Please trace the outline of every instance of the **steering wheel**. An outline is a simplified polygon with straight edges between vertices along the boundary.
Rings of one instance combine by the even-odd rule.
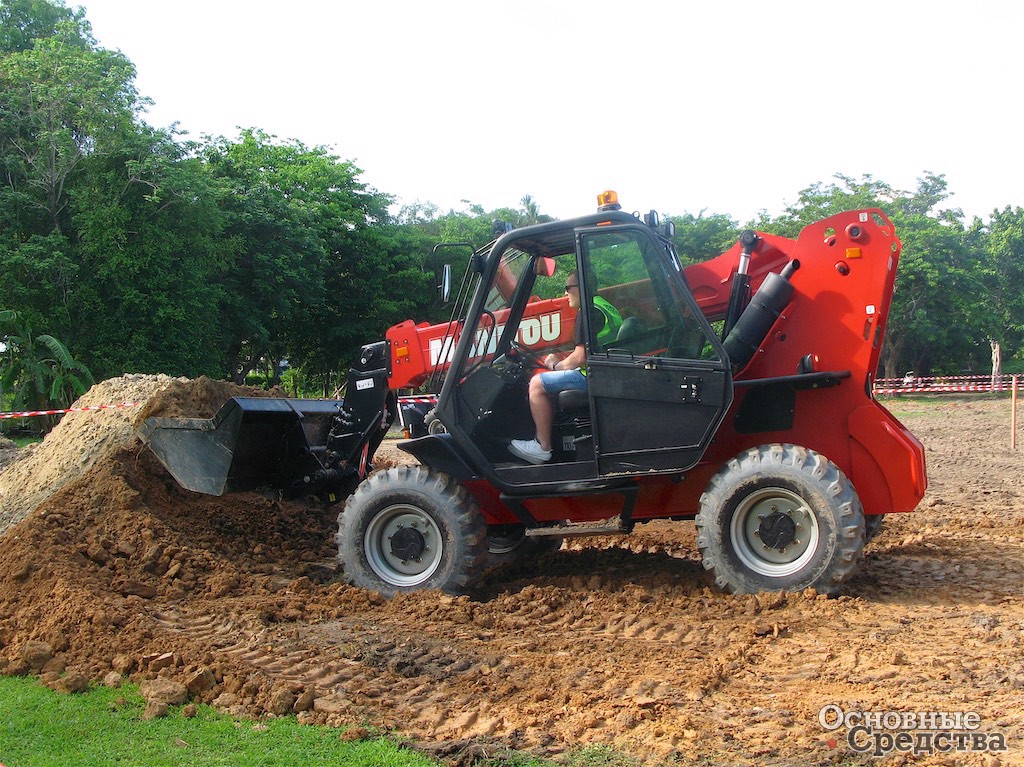
[[[510,351],[514,352],[517,357],[529,366],[535,367],[546,368],[545,360],[536,352],[523,346],[514,339],[510,343]]]

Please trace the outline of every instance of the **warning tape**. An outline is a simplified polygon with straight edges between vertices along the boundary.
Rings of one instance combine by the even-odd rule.
[[[410,403],[415,404],[432,404],[437,402],[437,395],[429,395],[427,396],[401,396],[398,398],[400,403],[406,404]]]
[[[13,412],[0,413],[0,420],[8,419],[52,415],[56,415],[75,412],[86,412],[97,411],[106,409],[136,407],[142,403],[120,403],[118,404],[91,406],[76,408]]]
[[[875,388],[873,393],[885,395],[917,393],[966,393],[977,392],[981,393],[1008,392],[1012,391],[1012,385],[998,385],[994,386],[988,385],[937,385],[933,386],[900,387],[888,388]]]
[[[996,376],[986,375],[974,375],[919,377],[909,375],[901,379],[875,379],[873,392],[878,395],[961,393],[989,393],[1012,392],[1017,385],[1018,375],[1004,374]]]
[[[993,377],[989,375],[937,376],[930,377],[908,376],[901,378],[880,378],[874,380],[875,386],[887,388],[902,388],[936,386],[980,385],[1011,386],[1014,374],[1005,374]]]

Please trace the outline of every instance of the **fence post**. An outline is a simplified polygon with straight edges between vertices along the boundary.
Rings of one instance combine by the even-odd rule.
[[[1010,442],[1011,450],[1016,450],[1017,442],[1017,430],[1016,426],[1017,406],[1018,375],[1012,375],[1011,396],[1011,438]]]

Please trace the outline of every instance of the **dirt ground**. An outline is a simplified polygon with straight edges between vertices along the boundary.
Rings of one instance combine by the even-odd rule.
[[[383,728],[453,763],[514,748],[553,758],[590,744],[606,744],[648,763],[830,765],[869,761],[850,750],[847,727],[826,730],[818,712],[831,703],[848,712],[977,712],[978,733],[1005,737],[1006,752],[886,755],[883,764],[1024,765],[1024,485],[1018,453],[1008,451],[1010,406],[1006,400],[950,399],[927,403],[892,401],[891,407],[927,446],[931,487],[918,512],[886,519],[860,570],[837,599],[805,594],[728,596],[709,588],[698,558],[692,523],[650,523],[623,539],[584,539],[495,573],[469,598],[420,593],[388,600],[343,584],[333,558],[337,511],[245,493],[216,499],[182,491],[133,434],[132,425],[147,414],[210,416],[230,390],[224,384],[141,376],[100,383],[87,398],[143,402],[145,407],[69,415],[45,442],[0,472],[0,626],[0,674],[41,670],[52,685],[75,674],[94,681],[163,679],[184,686],[188,696],[236,714],[261,717],[297,712],[301,721]],[[387,442],[378,463],[402,459]]]

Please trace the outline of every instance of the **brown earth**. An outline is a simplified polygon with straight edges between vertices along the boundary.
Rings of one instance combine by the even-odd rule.
[[[887,519],[859,571],[837,599],[805,594],[728,596],[708,588],[697,554],[692,523],[650,523],[623,539],[586,539],[495,573],[467,598],[420,592],[389,600],[343,584],[332,555],[337,510],[243,494],[214,499],[181,490],[132,434],[132,421],[146,414],[209,416],[233,389],[215,382],[127,376],[95,387],[86,397],[113,402],[131,392],[146,408],[70,415],[38,448],[0,473],[0,526],[25,516],[0,538],[0,672],[42,671],[51,685],[74,689],[81,678],[99,681],[114,672],[241,715],[260,717],[297,712],[301,721],[384,728],[454,762],[512,747],[552,757],[589,744],[607,744],[649,763],[832,765],[854,761],[844,728],[829,732],[817,721],[820,708],[832,703],[848,711],[976,711],[981,733],[1003,733],[1007,752],[886,757],[885,764],[1024,764],[1024,479],[1008,443],[1008,402],[965,399],[891,405],[927,446],[931,487],[918,512]],[[387,442],[379,464],[403,459]]]
[[[0,436],[0,472],[5,467],[19,458],[19,451],[16,443],[6,437]]]

